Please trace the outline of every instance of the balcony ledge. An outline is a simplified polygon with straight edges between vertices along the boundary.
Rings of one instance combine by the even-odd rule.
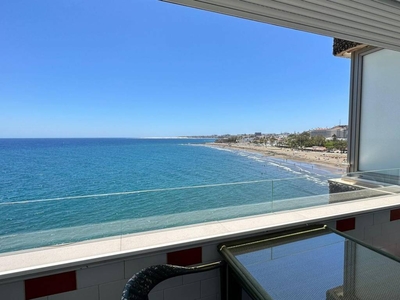
[[[86,264],[92,264],[108,262],[134,256],[138,257],[151,253],[162,253],[168,250],[222,242],[228,240],[305,224],[326,223],[333,220],[375,211],[400,207],[400,195],[387,195],[377,197],[293,210],[260,215],[235,219],[212,222],[121,236],[35,249],[7,253],[0,255],[0,283],[28,277],[41,272],[48,272],[80,268],[84,268]]]

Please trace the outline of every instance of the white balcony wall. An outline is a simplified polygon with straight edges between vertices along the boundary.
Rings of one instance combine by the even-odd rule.
[[[360,146],[359,151],[359,170],[365,171],[387,169],[400,168],[400,136],[399,132],[400,124],[400,52],[388,50],[381,50],[365,55],[363,59],[361,102]]]

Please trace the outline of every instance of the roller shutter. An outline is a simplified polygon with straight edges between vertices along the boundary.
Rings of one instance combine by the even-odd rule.
[[[174,3],[206,10],[267,23],[290,28],[338,38],[394,50],[400,51],[400,1],[394,0],[289,0],[166,0],[161,1]]]

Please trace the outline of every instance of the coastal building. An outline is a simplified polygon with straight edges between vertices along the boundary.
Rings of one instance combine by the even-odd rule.
[[[300,210],[270,214],[176,228],[171,229],[65,245],[16,253],[4,254],[0,257],[0,299],[13,300],[34,299],[39,300],[80,299],[105,300],[120,299],[121,290],[127,279],[135,272],[146,266],[163,263],[186,265],[209,262],[221,259],[216,246],[221,242],[289,229],[308,224],[325,224],[395,256],[400,255],[400,198],[394,185],[389,189],[379,188],[375,185],[373,190],[358,194],[356,201],[339,202],[324,206],[306,207]],[[400,110],[398,75],[400,62],[400,2],[393,0],[338,1],[278,1],[170,0],[174,3],[248,19],[334,37],[334,55],[352,58],[350,103],[349,144],[349,172],[366,171],[400,167],[400,154],[397,150],[399,142],[397,130],[400,121],[396,113]],[[194,299],[213,300],[222,299],[218,271],[210,271],[204,274],[180,276],[163,283],[152,292],[150,299]],[[374,282],[385,273],[368,268],[368,275],[360,278],[368,283],[361,292],[365,299],[386,299],[375,294]],[[398,181],[399,173],[394,172],[372,172],[381,180],[389,179]],[[358,177],[356,182],[347,181],[355,188],[361,188],[362,178]],[[388,291],[395,293],[399,291],[397,287],[391,280]],[[373,197],[372,192],[381,192]],[[237,299],[243,298],[238,294]]]
[[[348,135],[348,126],[346,125],[339,125],[331,128],[318,128],[310,130],[310,136],[313,137],[318,136],[322,136],[326,138],[331,138],[336,135],[336,138],[343,139],[347,139]]]

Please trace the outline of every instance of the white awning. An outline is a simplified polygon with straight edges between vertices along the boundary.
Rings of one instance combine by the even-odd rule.
[[[162,1],[174,3],[206,10],[267,23],[314,33],[362,43],[394,50],[400,51],[400,2],[396,0],[274,0],[162,0]]]

